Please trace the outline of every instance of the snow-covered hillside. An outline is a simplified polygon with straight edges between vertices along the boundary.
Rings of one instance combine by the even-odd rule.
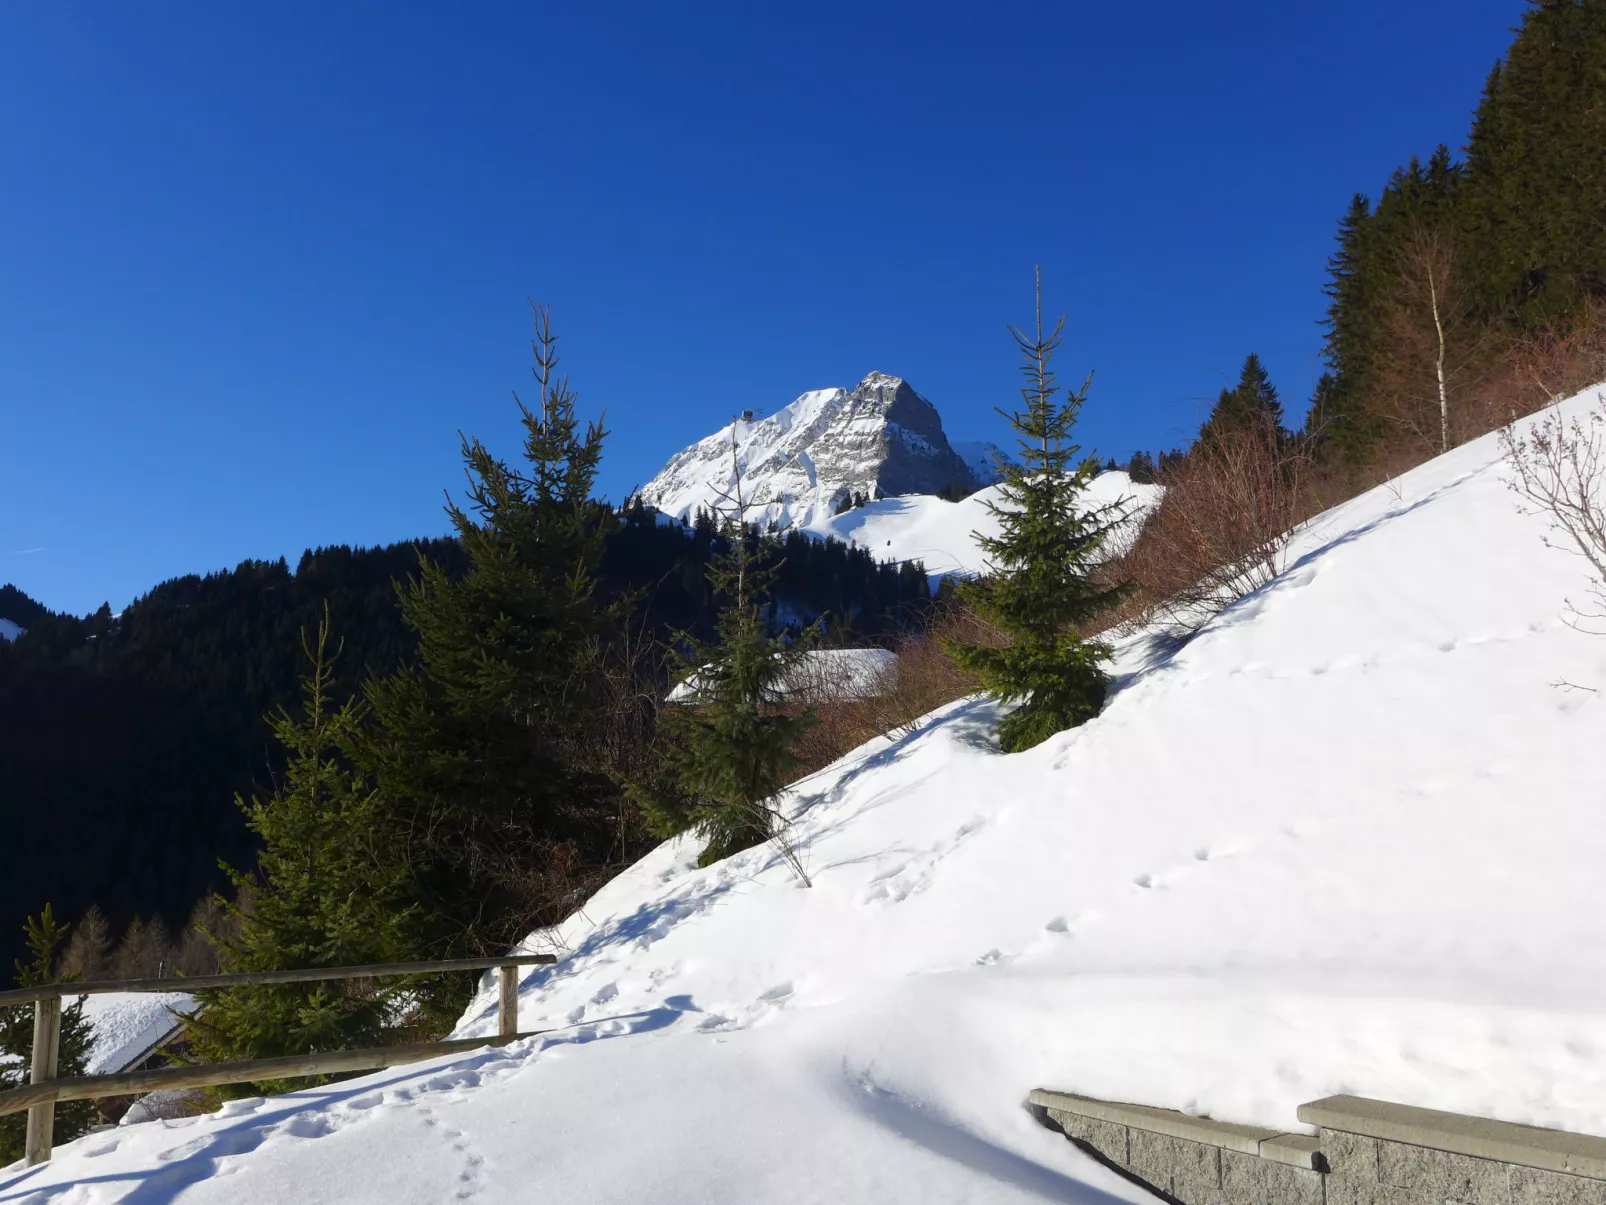
[[[5,618],[0,618],[0,640],[14,641],[26,631],[13,621]]]
[[[987,562],[975,536],[995,537],[999,531],[998,520],[988,506],[999,503],[999,486],[990,486],[954,504],[931,494],[883,499],[842,513],[822,516],[807,526],[806,530],[869,549],[880,559],[891,561],[919,560],[933,579],[950,574],[973,574],[981,571]],[[1096,477],[1088,490],[1086,504],[1091,507],[1124,501],[1130,519],[1138,519],[1157,502],[1162,491],[1158,486],[1134,484],[1125,472],[1111,470]]]
[[[948,484],[969,490],[997,479],[991,471],[979,475],[949,444],[936,409],[902,379],[872,372],[851,392],[840,388],[811,391],[767,417],[740,419],[676,454],[640,493],[646,503],[671,516],[689,520],[697,511],[722,506],[721,495],[731,493],[738,465],[750,522],[804,527],[834,512],[838,504],[856,493],[868,497],[935,493]],[[982,458],[984,445],[965,445],[973,457]],[[733,465],[732,429],[737,446]]]
[[[982,486],[994,484],[1002,478],[1001,467],[1013,462],[1013,458],[995,443],[984,441],[952,442],[951,447],[970,468],[977,483]]]
[[[902,739],[876,741],[794,787],[787,800],[810,889],[769,849],[697,870],[693,841],[666,844],[606,887],[557,932],[531,941],[564,957],[524,978],[520,1026],[553,1031],[515,1047],[384,1073],[276,1100],[239,1102],[202,1121],[134,1126],[81,1139],[41,1169],[0,1178],[0,1201],[681,1202],[1107,1202],[1145,1198],[1024,1113],[1026,1091],[1044,1086],[1292,1129],[1296,1104],[1341,1091],[1606,1135],[1606,920],[1598,888],[1606,854],[1606,642],[1565,623],[1566,597],[1582,595],[1582,561],[1544,546],[1544,520],[1518,511],[1493,437],[1463,447],[1313,521],[1297,538],[1289,571],[1176,648],[1137,638],[1119,648],[1114,697],[1096,720],[1019,756],[997,752],[988,703],[957,702]],[[489,983],[461,1024],[464,1035],[494,1031]]]

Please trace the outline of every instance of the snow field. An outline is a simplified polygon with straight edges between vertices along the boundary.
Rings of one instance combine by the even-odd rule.
[[[522,981],[520,1026],[553,1031],[506,1049],[356,1080],[183,1123],[152,1123],[79,1140],[42,1169],[0,1178],[0,1202],[264,1201],[1087,1202],[1145,1199],[1025,1114],[1024,1094],[1036,1085],[1292,1129],[1297,1104],[1339,1091],[1606,1135],[1606,921],[1598,887],[1606,853],[1606,642],[1567,625],[1565,599],[1585,593],[1582,561],[1543,546],[1544,520],[1518,511],[1493,436],[1465,446],[1314,520],[1295,537],[1287,572],[1178,647],[1151,635],[1120,645],[1112,701],[1097,719],[1022,755],[998,753],[989,703],[961,700],[899,740],[878,739],[791,788],[792,837],[815,885],[799,886],[776,851],[760,848],[698,870],[694,841],[670,841],[609,884],[563,925],[526,943],[565,955]],[[495,993],[488,977],[458,1035],[493,1033]]]
[[[992,485],[954,504],[932,495],[915,495],[882,499],[840,514],[818,519],[806,527],[809,532],[867,548],[881,561],[921,561],[934,583],[946,574],[971,575],[984,571],[987,560],[975,536],[996,537],[999,533],[998,519],[988,507],[1001,502],[1000,488]],[[1087,491],[1088,505],[1104,505],[1125,501],[1135,518],[1157,503],[1162,491],[1158,486],[1134,484],[1125,472],[1111,470],[1096,477]]]

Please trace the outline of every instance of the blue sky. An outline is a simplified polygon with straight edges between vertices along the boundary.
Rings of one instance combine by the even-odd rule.
[[[1521,12],[1520,0],[1083,4],[174,4],[23,0],[0,9],[0,578],[63,611],[124,604],[163,578],[338,542],[370,544],[443,531],[442,490],[460,486],[459,429],[512,454],[518,434],[510,391],[529,383],[527,295],[550,302],[583,410],[608,412],[604,489],[615,499],[651,476],[671,453],[748,407],[772,410],[808,388],[852,384],[873,368],[904,376],[939,407],[952,438],[1005,438],[991,407],[1014,401],[1015,361],[1005,324],[1029,316],[1033,264],[1043,265],[1047,307],[1070,315],[1061,375],[1098,370],[1081,429],[1083,442],[1111,455],[1183,443],[1247,351],[1258,350],[1297,415],[1319,370],[1321,284],[1337,218],[1353,191],[1376,192],[1396,163],[1464,138],[1472,105]]]

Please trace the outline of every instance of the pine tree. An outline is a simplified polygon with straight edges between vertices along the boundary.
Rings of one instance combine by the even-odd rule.
[[[419,577],[400,592],[403,617],[419,639],[419,665],[371,685],[369,695],[378,723],[368,760],[385,795],[403,812],[421,858],[419,885],[437,947],[462,953],[504,947],[537,923],[532,908],[573,906],[566,894],[544,899],[543,884],[557,859],[600,865],[616,832],[616,791],[585,740],[588,719],[598,705],[599,644],[610,634],[619,606],[598,600],[598,571],[616,516],[591,495],[606,433],[598,422],[581,429],[567,381],[555,374],[558,357],[548,309],[534,306],[537,407],[532,410],[516,397],[525,431],[523,467],[515,468],[496,458],[476,438],[462,441],[470,483],[467,507],[449,501],[447,510],[467,565],[457,577],[435,562],[421,560]]]
[[[351,762],[366,708],[355,698],[335,709],[330,698],[335,653],[329,649],[329,622],[325,616],[314,642],[302,641],[308,663],[299,715],[283,709],[272,719],[272,731],[290,756],[281,785],[272,796],[239,802],[262,845],[256,874],[224,867],[238,893],[236,901],[217,901],[236,935],[219,939],[221,969],[230,974],[401,961],[414,952],[413,913],[405,901],[408,871],[395,840],[397,836],[377,792]],[[384,1044],[398,1019],[400,985],[338,982],[255,986],[196,992],[200,1010],[186,1022],[197,1061],[216,1062]]]
[[[48,903],[38,917],[27,918],[24,928],[29,959],[15,962],[17,986],[28,987],[61,981],[52,974],[70,927],[57,921]],[[0,1092],[28,1083],[31,1064],[34,1009],[32,1005],[0,1007]],[[83,1015],[83,996],[64,1007],[61,1015],[57,1075],[61,1078],[84,1076],[93,1039],[92,1025]],[[53,1139],[55,1145],[69,1142],[88,1131],[96,1116],[92,1101],[61,1102],[56,1106]],[[26,1111],[0,1116],[0,1168],[23,1157],[26,1131]]]
[[[1606,130],[1606,0],[1542,0],[1530,4],[1505,59],[1489,75],[1468,142],[1466,224],[1469,228],[1470,265],[1487,300],[1504,312],[1509,306],[1526,325],[1550,322],[1573,313],[1583,296],[1606,294],[1606,235],[1597,216],[1606,202],[1606,158],[1600,154]]]
[[[961,588],[961,597],[1011,639],[1005,648],[951,641],[948,646],[961,664],[979,674],[988,691],[1001,702],[1020,704],[999,725],[1000,746],[1007,752],[1024,750],[1099,713],[1108,680],[1103,666],[1112,654],[1108,644],[1082,635],[1081,626],[1120,599],[1125,588],[1097,583],[1093,575],[1106,539],[1125,513],[1120,503],[1083,509],[1082,494],[1099,470],[1096,458],[1084,458],[1070,438],[1093,377],[1059,403],[1054,400],[1059,388],[1049,362],[1062,341],[1063,316],[1047,338],[1043,332],[1039,277],[1034,332],[1009,328],[1022,354],[1024,411],[999,411],[1014,426],[1020,447],[1019,464],[1006,466],[1000,504],[988,504],[1001,525],[998,537],[976,536],[991,563],[991,572]]]
[[[1340,224],[1337,251],[1329,261],[1327,330],[1325,354],[1330,374],[1320,381],[1306,421],[1306,433],[1315,437],[1325,457],[1361,465],[1390,433],[1388,416],[1379,409],[1379,375],[1393,369],[1399,350],[1392,345],[1390,323],[1399,303],[1409,248],[1425,239],[1440,238],[1450,243],[1464,219],[1465,173],[1441,144],[1424,164],[1415,158],[1392,174],[1376,205],[1357,193]]]
[[[661,776],[653,783],[637,784],[634,792],[650,825],[664,837],[694,829],[707,841],[699,863],[705,865],[780,835],[785,822],[772,803],[798,762],[793,744],[814,718],[808,710],[791,707],[785,683],[807,655],[814,631],[789,640],[771,635],[764,607],[777,573],[776,539],[746,525],[739,464],[722,516],[721,547],[706,571],[710,587],[723,602],[713,643],[684,634],[677,654],[691,699],[662,713],[658,727],[664,744]],[[783,842],[783,850],[806,884],[804,870]]]
[[[1126,467],[1127,472],[1133,483],[1138,484],[1154,484],[1156,477],[1156,472],[1153,458],[1148,452],[1140,451],[1133,453]]]
[[[1231,432],[1283,433],[1283,413],[1278,394],[1257,354],[1250,352],[1243,365],[1237,386],[1222,391],[1211,414],[1201,429],[1197,444],[1205,446]]]

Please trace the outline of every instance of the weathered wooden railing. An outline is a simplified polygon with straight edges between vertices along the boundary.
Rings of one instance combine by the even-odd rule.
[[[55,1104],[59,1101],[377,1069],[423,1060],[451,1052],[505,1044],[534,1034],[517,1031],[518,967],[555,962],[553,955],[508,955],[499,957],[138,980],[55,983],[0,992],[0,1005],[35,1004],[30,1084],[0,1093],[0,1115],[28,1109],[24,1161],[30,1166],[49,1160],[53,1139]],[[299,1055],[58,1079],[57,1072],[63,998],[94,994],[191,991],[203,989],[487,970],[499,969],[498,1034],[496,1038],[478,1038]]]

